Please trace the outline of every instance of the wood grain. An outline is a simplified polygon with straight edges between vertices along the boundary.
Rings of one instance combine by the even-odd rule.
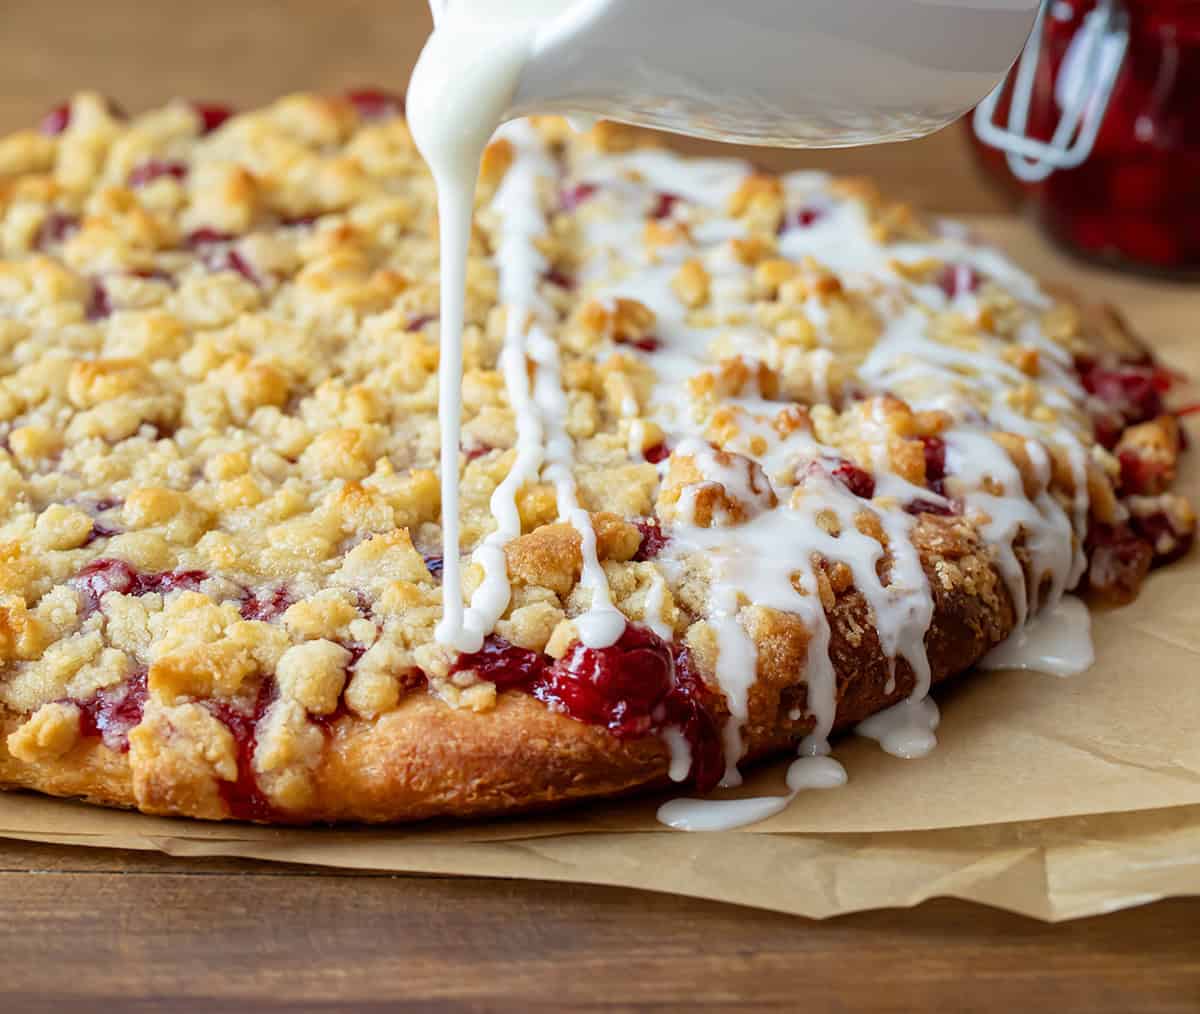
[[[781,1010],[830,1011],[1179,1012],[1200,1010],[1200,900],[1174,902],[1054,927],[958,903],[937,901],[912,911],[865,914],[819,923],[681,898],[571,885],[345,874],[232,860],[199,860],[0,842],[0,1011],[394,1010]],[[0,132],[35,122],[44,110],[77,88],[96,88],[136,111],[175,94],[250,106],[300,88],[334,91],[373,82],[401,90],[428,26],[424,0],[206,0],[201,4],[174,0],[4,0],[0,29]],[[974,173],[960,129],[921,141],[872,149],[821,153],[753,153],[772,169],[809,166],[880,176],[896,195],[947,213],[997,211],[1003,203]]]
[[[645,1009],[871,1011],[1193,1012],[1200,1001],[1200,956],[1195,941],[1197,904],[1173,902],[1056,927],[946,901],[912,911],[866,914],[819,923],[685,899],[613,889],[537,883],[350,875],[229,861],[188,862],[98,851],[11,845],[0,851],[0,941],[9,1011],[60,1011],[95,1004],[106,1010],[157,1010],[170,997],[170,1010],[306,1010]]]

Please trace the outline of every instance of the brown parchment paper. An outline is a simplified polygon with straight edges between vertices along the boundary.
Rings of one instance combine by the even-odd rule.
[[[1098,663],[1088,674],[1067,680],[1032,673],[979,673],[962,678],[938,694],[943,716],[937,752],[922,761],[900,762],[862,740],[844,739],[834,750],[851,775],[846,789],[803,795],[780,815],[751,828],[719,834],[686,834],[665,829],[653,819],[660,797],[594,805],[551,817],[401,829],[295,830],[153,818],[21,794],[0,794],[0,838],[161,851],[177,855],[233,856],[351,868],[589,882],[672,892],[820,917],[869,908],[912,905],[937,895],[964,898],[1051,920],[1094,914],[1175,895],[1200,894],[1200,557],[1199,553],[1153,576],[1136,604],[1093,616]],[[971,224],[1045,279],[1073,284],[1085,297],[1119,305],[1167,364],[1200,377],[1200,287],[1149,282],[1087,269],[1056,254],[1026,225],[1010,219],[978,219]],[[781,793],[784,763],[753,772],[740,794]],[[1200,502],[1200,448],[1188,458],[1180,488]]]

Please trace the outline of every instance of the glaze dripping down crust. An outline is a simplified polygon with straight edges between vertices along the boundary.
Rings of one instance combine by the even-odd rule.
[[[437,645],[442,569],[437,434],[438,296],[433,184],[411,145],[400,100],[373,91],[339,98],[293,96],[250,115],[180,103],[130,119],[98,96],[82,95],[0,147],[0,783],[160,813],[282,822],[388,821],[515,812],[689,779],[702,789],[737,777],[737,764],[799,744],[817,752],[831,735],[966,669],[1052,598],[1075,587],[1118,602],[1133,597],[1150,568],[1185,553],[1196,524],[1189,504],[1170,492],[1181,438],[1165,401],[1171,382],[1111,312],[1082,309],[954,229],[930,224],[861,183],[808,174],[766,177],[737,162],[685,161],[605,123],[581,138],[554,120],[508,126],[485,156],[468,275],[461,471],[463,565],[468,595],[484,580],[478,549],[495,528],[490,498],[513,469],[523,432],[510,398],[515,369],[528,378],[579,510],[564,517],[552,474],[538,470],[514,491],[520,531],[500,548],[509,601],[480,653],[459,656]],[[584,648],[578,625],[605,592],[629,623],[612,647]],[[502,250],[531,226],[539,270],[523,292]],[[507,373],[500,354],[507,335],[522,353]]]

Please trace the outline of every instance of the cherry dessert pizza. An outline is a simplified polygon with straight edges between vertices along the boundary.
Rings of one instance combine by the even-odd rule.
[[[437,230],[433,184],[413,147],[398,99],[363,91],[342,97],[293,96],[249,115],[181,102],[133,118],[86,93],[0,144],[0,784],[156,813],[275,822],[392,821],[512,812],[684,781],[700,792],[737,781],[739,763],[795,746],[820,754],[832,735],[882,711],[913,705],[1075,588],[1112,601],[1133,598],[1151,566],[1179,557],[1193,540],[1193,510],[1170,490],[1182,438],[1163,400],[1171,381],[1116,317],[1049,291],[958,227],[926,221],[863,183],[804,173],[772,177],[736,161],[686,160],[607,123],[579,136],[555,119],[509,124],[486,151],[468,267],[460,465],[462,601],[499,603],[499,614],[467,652],[439,641],[443,560],[439,483]],[[589,636],[601,608],[621,614],[616,638]],[[507,511],[519,520],[514,538],[494,538]]]

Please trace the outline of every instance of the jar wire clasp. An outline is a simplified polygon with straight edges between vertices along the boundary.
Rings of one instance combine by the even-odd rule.
[[[1009,80],[1004,81],[975,109],[973,125],[981,141],[1006,153],[1008,166],[1017,178],[1028,183],[1040,183],[1056,170],[1076,168],[1084,162],[1092,151],[1126,54],[1130,36],[1128,15],[1120,0],[1102,0],[1087,15],[1068,48],[1054,86],[1054,99],[1061,114],[1049,143],[1027,135],[1030,108],[1044,40],[1046,19],[1070,17],[1072,9],[1061,0],[1043,0],[1013,79],[1008,121],[1003,127],[997,123],[997,110]]]

